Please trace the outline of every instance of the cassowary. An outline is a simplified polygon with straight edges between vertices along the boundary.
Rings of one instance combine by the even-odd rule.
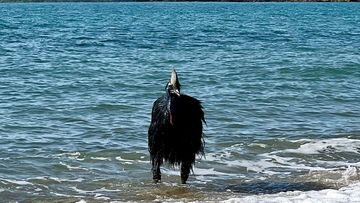
[[[175,70],[173,70],[171,74],[171,78],[166,87],[166,94],[159,98],[154,102],[152,110],[151,123],[148,132],[148,143],[152,167],[153,179],[155,183],[161,180],[161,174],[160,167],[163,161],[169,163],[173,166],[180,166],[181,172],[181,182],[185,184],[195,162],[195,156],[199,154],[204,156],[203,125],[203,121],[205,124],[204,111],[203,113],[201,102],[194,98],[180,93],[180,84]]]

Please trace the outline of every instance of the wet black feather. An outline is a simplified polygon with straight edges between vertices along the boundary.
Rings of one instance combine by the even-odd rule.
[[[205,124],[204,114],[201,103],[200,101],[192,97],[183,94],[179,96],[175,96],[167,94],[157,99],[153,104],[151,122],[148,133],[148,143],[152,163],[158,159],[164,160],[172,165],[179,165],[183,162],[194,164],[196,155],[204,155],[203,126],[203,121]],[[173,122],[169,122],[171,118]]]

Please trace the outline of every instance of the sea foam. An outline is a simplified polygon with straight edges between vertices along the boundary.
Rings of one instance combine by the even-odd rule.
[[[356,202],[360,202],[360,183],[356,183],[345,187],[343,187],[337,190],[333,189],[326,189],[318,191],[307,191],[305,192],[299,191],[281,192],[276,194],[254,195],[242,197],[237,197],[229,199],[221,202],[226,203],[235,203],[239,202],[254,203],[304,203],[304,202],[309,203],[333,203]]]

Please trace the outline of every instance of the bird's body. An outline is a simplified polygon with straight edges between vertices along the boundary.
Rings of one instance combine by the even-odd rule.
[[[181,177],[182,183],[186,183],[191,169],[195,161],[195,156],[198,154],[204,154],[203,130],[204,114],[200,101],[192,97],[179,93],[180,84],[174,89],[176,85],[170,82],[167,89],[167,93],[155,101],[153,106],[151,122],[148,133],[149,149],[152,164],[153,178],[155,182],[159,181],[161,179],[160,166],[164,161],[173,165],[177,165],[181,166]],[[172,72],[176,75],[176,71]],[[176,76],[176,81],[178,81]]]

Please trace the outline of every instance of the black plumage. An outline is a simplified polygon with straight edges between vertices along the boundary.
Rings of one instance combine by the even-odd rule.
[[[204,111],[203,113],[201,102],[194,98],[180,93],[180,84],[175,70],[172,70],[171,79],[166,88],[166,94],[156,100],[153,105],[152,112],[151,123],[148,132],[148,143],[152,166],[153,178],[156,183],[161,179],[160,167],[164,160],[172,165],[178,165],[181,169],[181,182],[185,184],[194,164],[196,155],[204,155],[203,126],[203,121],[205,124]]]

